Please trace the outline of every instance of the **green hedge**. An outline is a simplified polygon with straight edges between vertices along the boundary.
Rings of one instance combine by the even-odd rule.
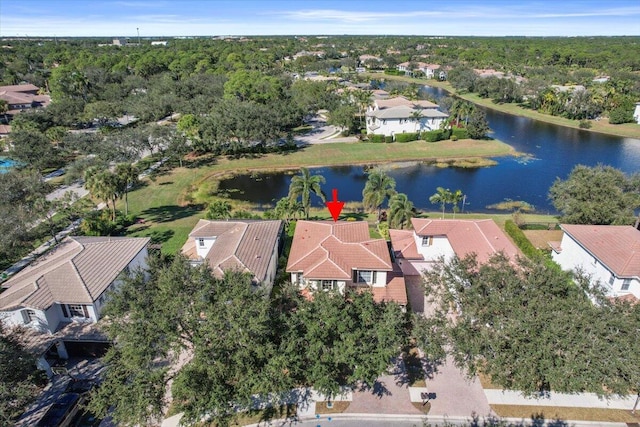
[[[391,75],[404,76],[405,74],[405,72],[404,71],[400,71],[396,69],[385,69],[384,74]]]
[[[456,136],[459,139],[464,139],[468,138],[468,134],[467,129],[461,128],[454,128],[452,132],[452,136]]]
[[[381,143],[385,142],[385,136],[383,135],[373,134],[369,134],[368,137],[369,142],[376,143]]]
[[[393,136],[385,136],[384,138],[384,142],[389,143],[393,143],[394,141]]]
[[[401,133],[395,135],[396,142],[401,142],[399,143],[405,142],[414,141],[418,139],[418,134],[416,133]]]
[[[513,220],[507,220],[505,223],[505,230],[525,256],[533,260],[539,259],[542,255],[541,251],[534,246],[533,245]]]
[[[444,136],[442,131],[438,130],[433,130],[435,131],[426,131],[421,134],[421,139],[422,139],[428,142],[435,142],[444,139]]]

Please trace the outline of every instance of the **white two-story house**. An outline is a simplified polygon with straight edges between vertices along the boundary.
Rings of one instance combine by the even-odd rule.
[[[448,220],[412,218],[413,230],[390,230],[391,243],[396,260],[403,272],[412,309],[417,312],[425,312],[425,301],[422,286],[422,272],[430,270],[433,264],[443,258],[447,261],[454,257],[463,258],[473,253],[480,263],[488,261],[490,257],[499,252],[503,253],[513,259],[522,254],[519,250],[493,220]]]
[[[387,242],[383,239],[372,239],[369,234],[368,223],[362,222],[298,221],[296,227],[286,270],[291,276],[291,282],[311,291],[334,290],[344,294],[347,289],[360,291],[369,290],[376,301],[394,301],[404,307],[407,303],[406,289],[401,270],[392,261]]]
[[[379,135],[392,136],[403,133],[417,133],[425,131],[438,130],[444,120],[448,118],[448,115],[440,111],[438,105],[426,100],[420,100],[412,101],[404,97],[400,96],[395,98],[383,99],[375,99],[366,113],[366,121],[367,133]]]
[[[117,287],[122,273],[146,268],[148,238],[110,237],[67,237],[58,245],[0,285],[4,290],[0,295],[0,319],[7,327],[23,325],[41,332],[52,334],[66,323],[74,321],[87,322],[98,322],[109,291]]]
[[[560,226],[564,232],[561,242],[551,242],[553,259],[565,270],[579,270],[591,276],[592,280],[601,284],[607,296],[612,297],[621,297],[640,300],[640,230],[630,226],[596,225],[580,225],[564,224]]]

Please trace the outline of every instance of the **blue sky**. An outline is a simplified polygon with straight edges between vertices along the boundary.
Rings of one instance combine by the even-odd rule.
[[[504,36],[513,35],[548,36],[640,35],[640,0],[442,0],[367,0],[318,1],[308,0],[284,1],[272,0],[0,0],[0,36],[135,36],[138,28],[141,36],[236,35],[359,34]]]

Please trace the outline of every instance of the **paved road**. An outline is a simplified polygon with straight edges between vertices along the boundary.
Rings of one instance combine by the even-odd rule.
[[[345,137],[337,136],[339,131],[335,126],[326,124],[326,119],[319,116],[316,116],[307,122],[307,124],[312,125],[313,129],[309,132],[303,135],[296,136],[294,139],[297,145],[322,144],[340,142],[349,142],[356,141],[356,137]],[[330,139],[329,137],[336,135]]]

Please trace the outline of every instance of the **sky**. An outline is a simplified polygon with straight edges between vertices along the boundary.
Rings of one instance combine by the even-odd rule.
[[[343,34],[378,35],[509,36],[585,36],[640,35],[640,0],[392,0],[295,0],[92,0],[0,0],[0,37],[47,36],[100,36],[141,37],[242,35],[338,35]]]

